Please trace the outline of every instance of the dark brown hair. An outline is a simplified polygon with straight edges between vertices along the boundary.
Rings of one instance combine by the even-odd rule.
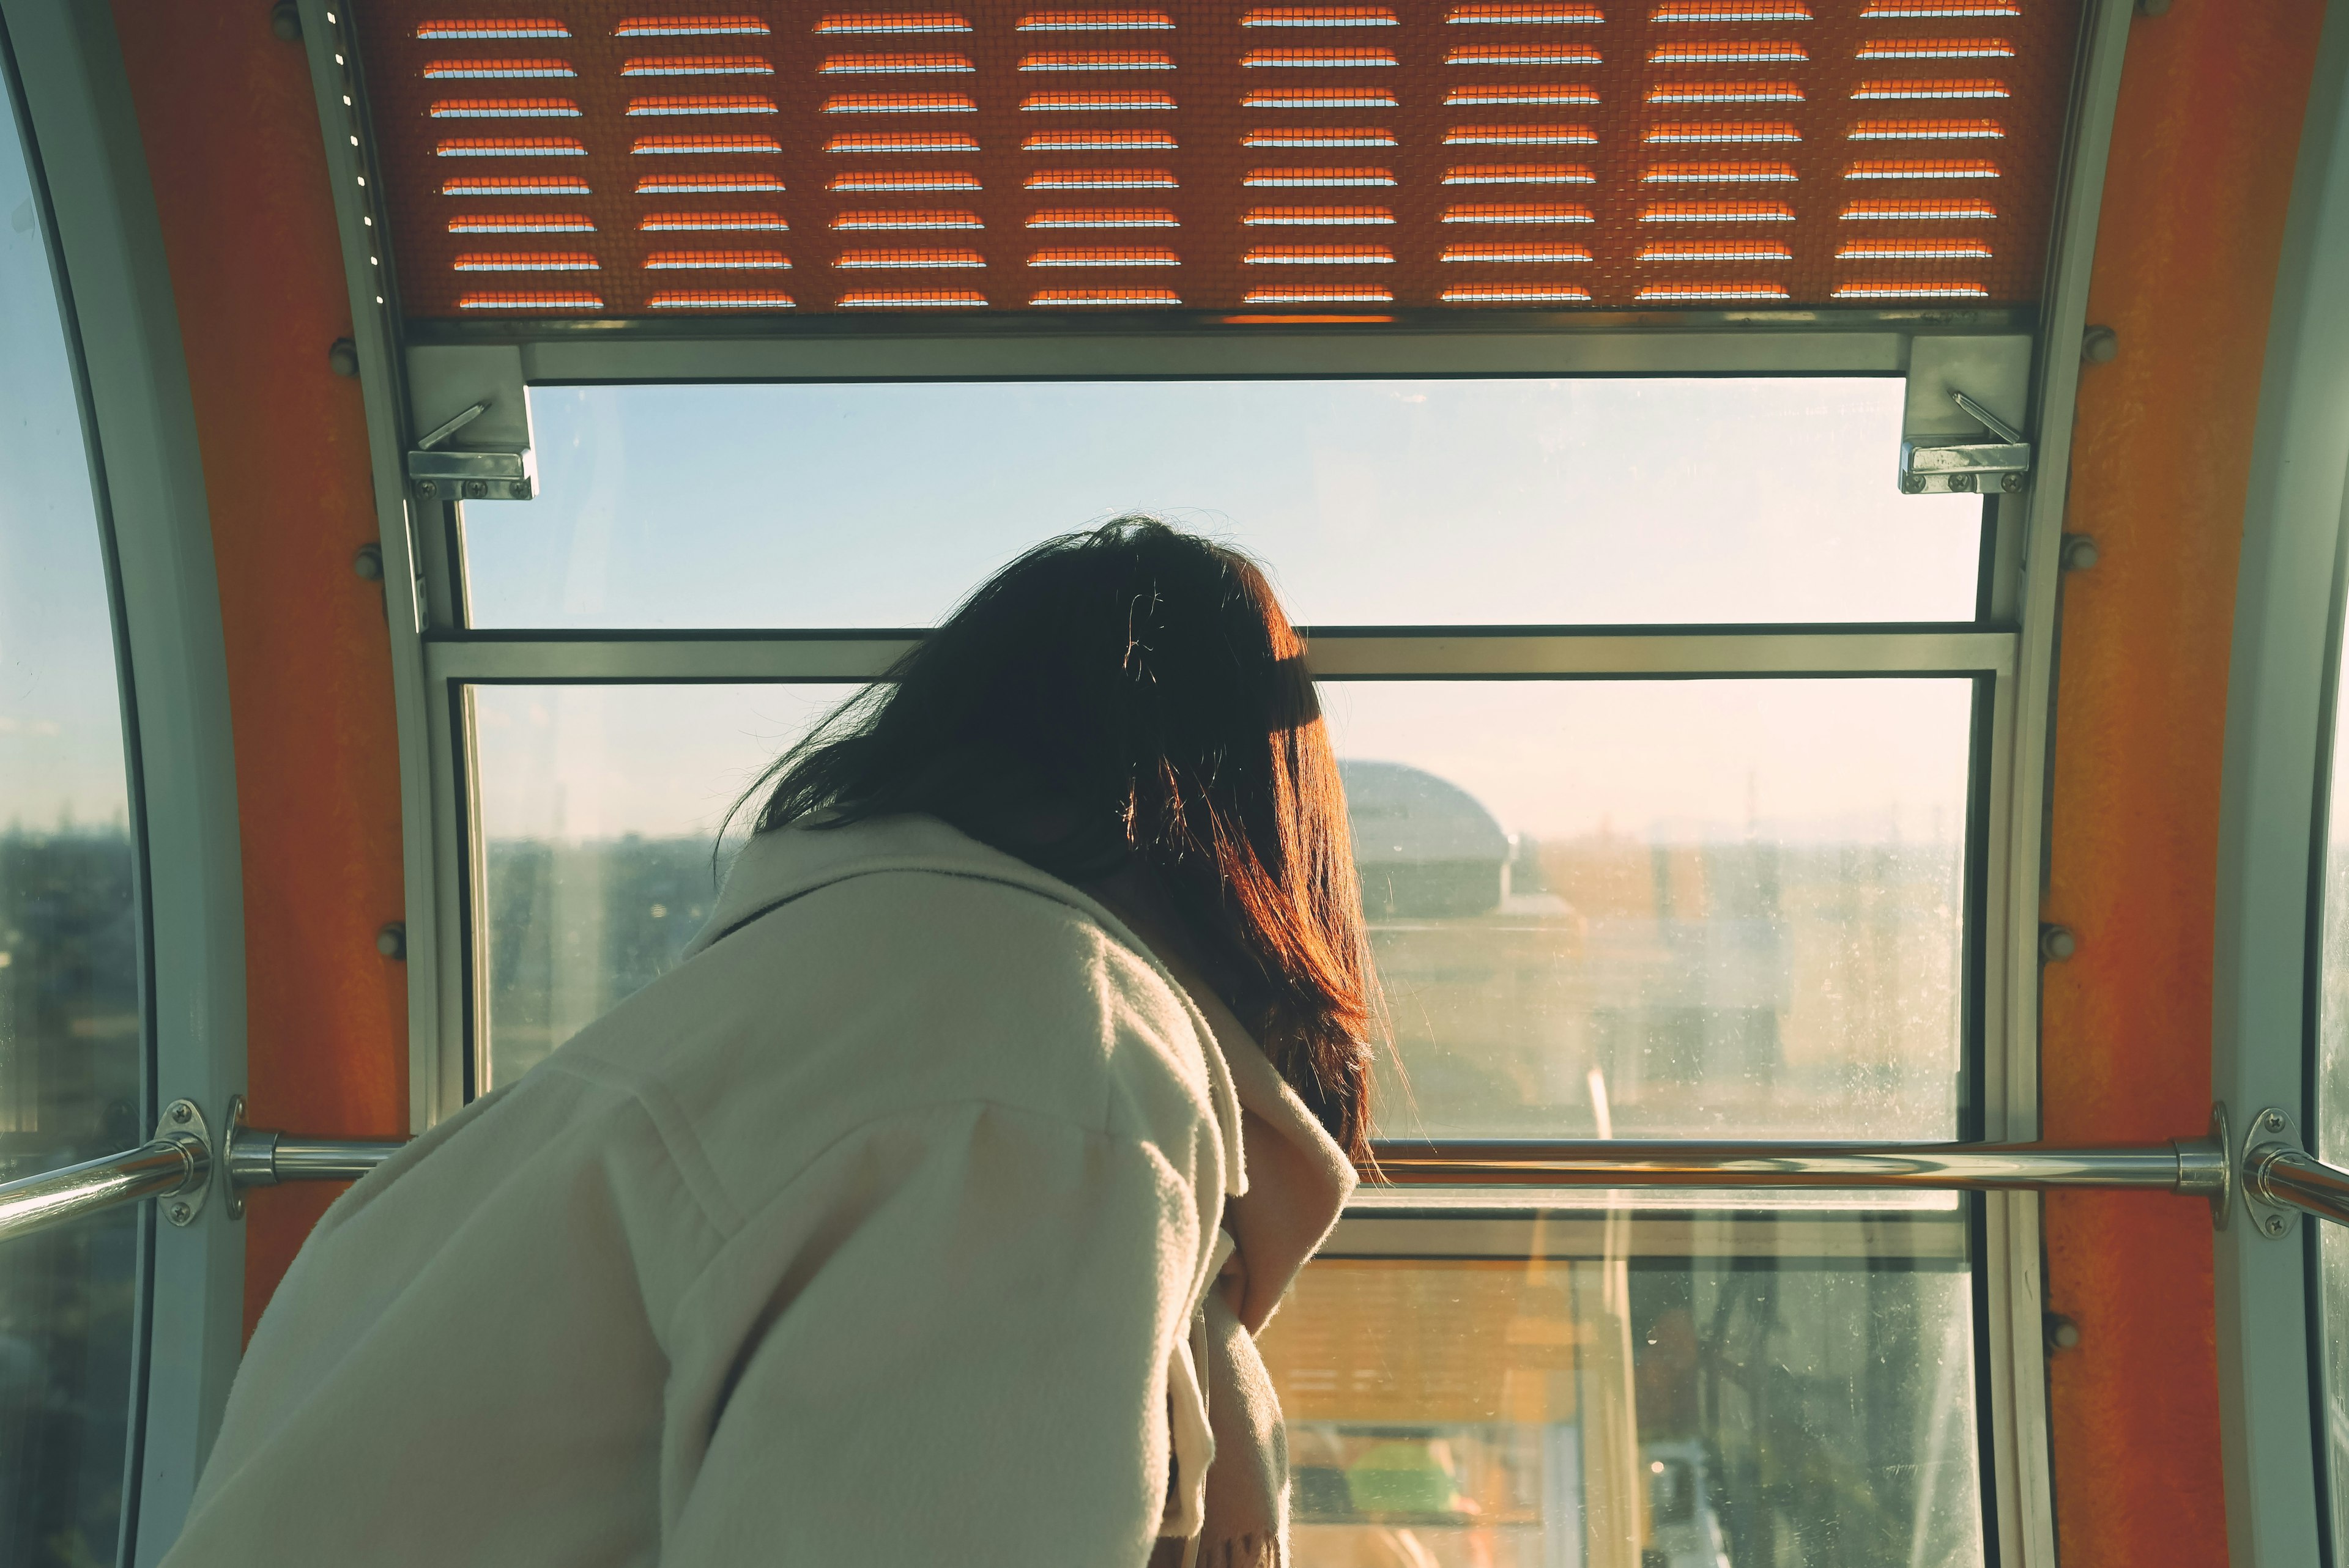
[[[1004,568],[874,686],[837,711],[775,764],[750,793],[773,785],[754,822],[761,832],[803,821],[817,828],[897,813],[927,812],[1056,876],[1089,882],[1141,862],[1190,960],[1257,1037],[1269,1057],[1350,1154],[1367,1158],[1372,986],[1342,788],[1298,639],[1262,571],[1244,554],[1144,517],[1129,517],[1038,545]]]

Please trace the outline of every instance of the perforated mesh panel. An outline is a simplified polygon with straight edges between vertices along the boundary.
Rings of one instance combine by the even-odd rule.
[[[679,312],[1196,310],[1321,315],[1411,308],[1476,309],[2031,302],[2041,278],[2077,21],[2076,0],[1630,0],[1056,10],[992,3],[877,13],[785,6],[657,10],[647,4],[384,3],[359,15],[405,309],[414,317],[631,315]]]

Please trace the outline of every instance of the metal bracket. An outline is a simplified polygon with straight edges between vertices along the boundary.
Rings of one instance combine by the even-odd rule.
[[[2016,423],[2027,404],[2031,345],[2027,336],[1923,336],[1911,340],[1899,479],[1903,494],[2015,492],[2023,489],[2032,464],[2032,449]]]
[[[172,1143],[190,1152],[194,1178],[191,1185],[160,1195],[158,1206],[164,1219],[176,1227],[189,1226],[200,1216],[212,1184],[212,1146],[201,1109],[192,1101],[184,1099],[173,1100],[163,1109],[154,1136],[154,1141]]]
[[[518,500],[534,499],[538,486],[527,397],[519,353],[510,346],[461,346],[410,351],[409,371],[409,412],[415,426],[428,430],[406,455],[404,469],[419,500],[428,503],[475,500]],[[478,445],[460,448],[446,444],[461,431]]]
[[[2297,1223],[2299,1210],[2268,1200],[2258,1174],[2280,1151],[2302,1156],[2306,1151],[2294,1118],[2282,1109],[2269,1108],[2253,1116],[2245,1130],[2240,1147],[2238,1182],[2254,1233],[2273,1240],[2290,1236]]]
[[[2032,464],[2032,449],[2020,431],[1966,394],[1952,390],[1954,405],[1998,439],[1994,442],[1924,443],[1904,440],[1901,450],[1900,490],[1906,494],[2020,491]]]

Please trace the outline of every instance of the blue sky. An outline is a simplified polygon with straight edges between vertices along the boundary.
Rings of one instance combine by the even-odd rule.
[[[1125,511],[1152,511],[1241,543],[1269,564],[1296,619],[1309,624],[1969,619],[1972,610],[1981,504],[1969,498],[1903,498],[1894,487],[1901,391],[1898,378],[1118,383],[544,387],[531,396],[543,493],[537,501],[467,506],[472,614],[482,625],[926,625],[1027,543]]]
[[[1151,510],[1246,546],[1268,563],[1296,619],[1320,624],[1966,620],[1973,613],[1982,507],[1971,498],[1904,498],[1894,486],[1901,383],[1878,380],[1582,380],[540,388],[533,394],[543,498],[466,509],[472,606],[483,624],[906,626],[932,624],[1002,562],[1036,539],[1127,510]],[[1969,693],[1960,681],[1334,684],[1327,704],[1341,752],[1427,767],[1477,794],[1513,831],[1742,832],[1750,817],[1792,837],[1954,839],[1963,812]],[[592,692],[483,688],[476,697],[491,830],[578,835],[705,832],[746,779],[839,691],[771,686]]]
[[[86,449],[50,269],[14,117],[0,101],[0,827],[47,830],[67,819],[85,826],[121,821],[126,800],[121,725],[109,608]]]

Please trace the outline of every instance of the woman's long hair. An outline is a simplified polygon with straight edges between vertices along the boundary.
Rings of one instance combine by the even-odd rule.
[[[801,823],[821,828],[897,813],[927,812],[1054,875],[1084,883],[1142,862],[1196,965],[1343,1147],[1367,1158],[1372,985],[1342,788],[1299,641],[1262,571],[1245,555],[1145,517],[1127,517],[1036,546],[999,573],[874,686],[837,710],[765,773],[744,799],[772,785],[753,823],[760,832]]]

